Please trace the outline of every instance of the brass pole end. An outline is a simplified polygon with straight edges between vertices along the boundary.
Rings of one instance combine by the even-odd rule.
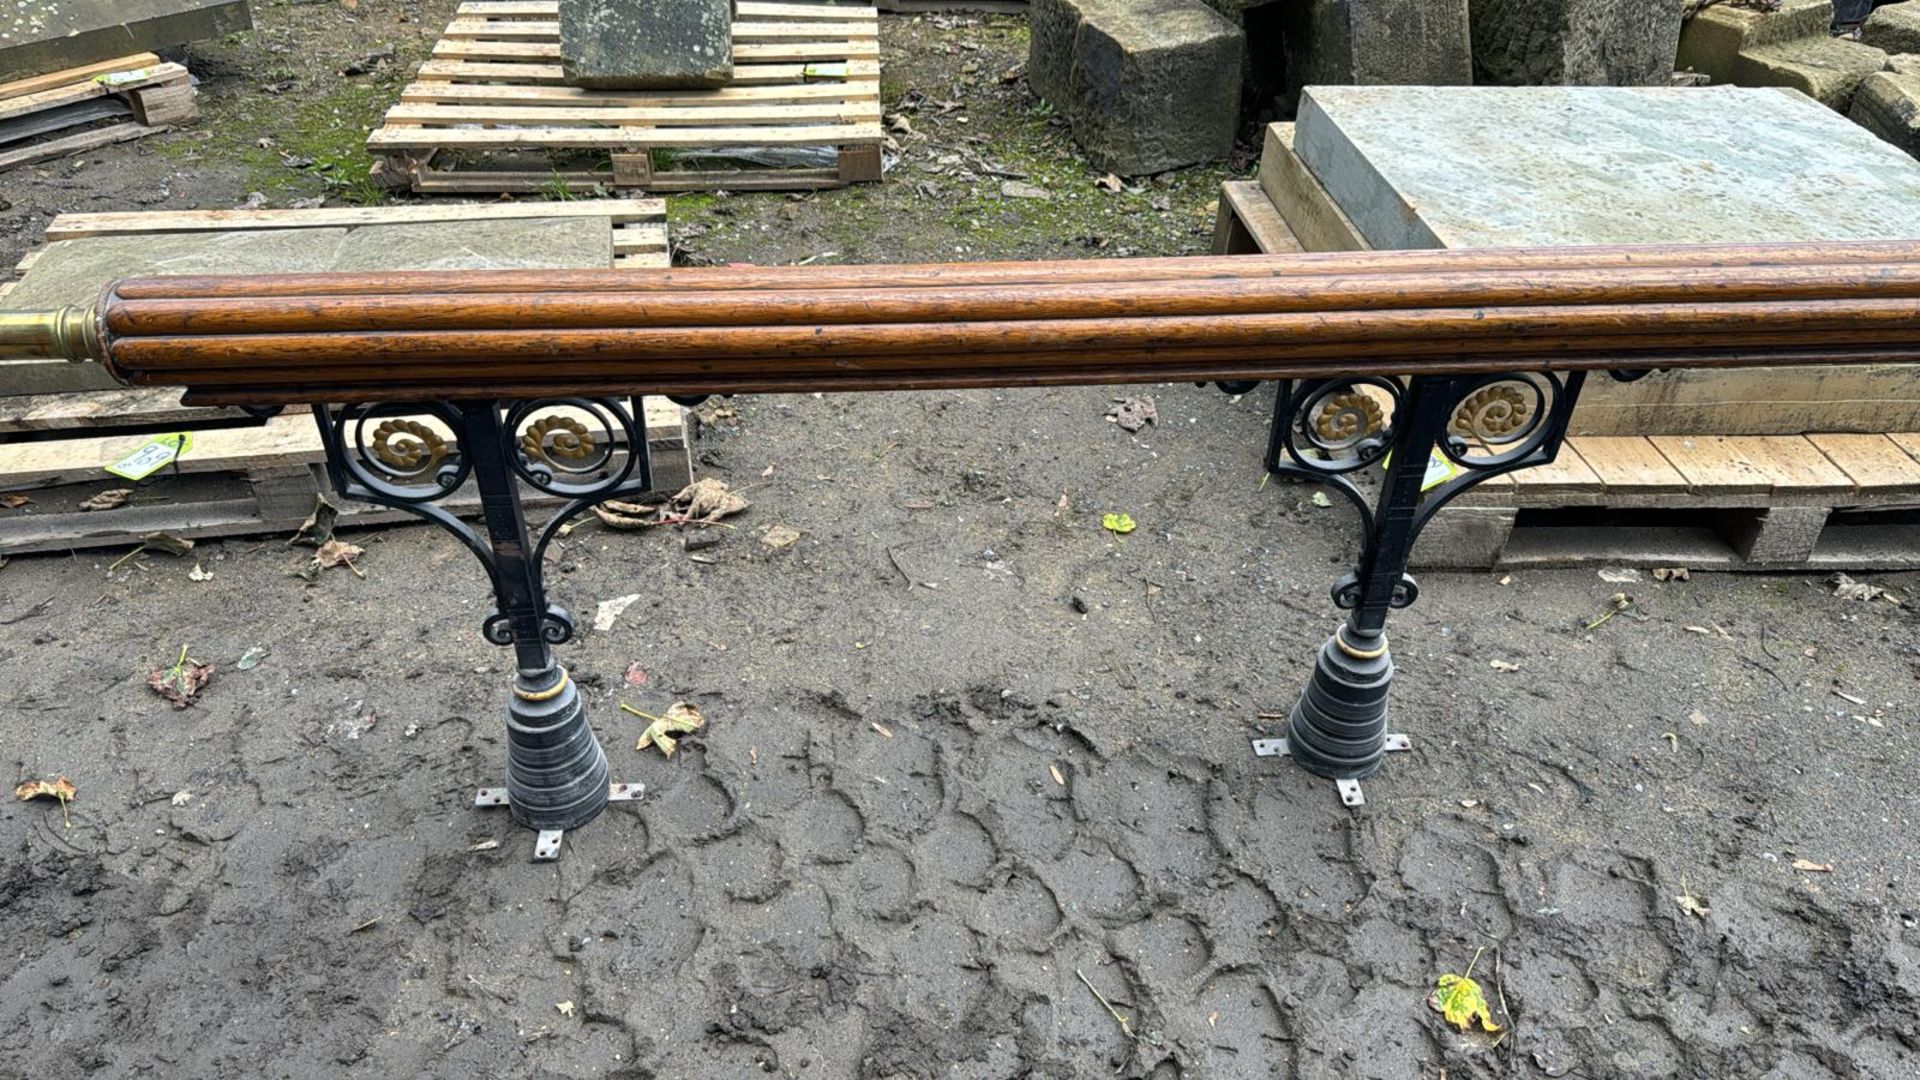
[[[29,311],[0,311],[0,359],[62,359],[74,362],[98,361],[102,358],[99,322],[94,305],[75,305],[53,310]]]

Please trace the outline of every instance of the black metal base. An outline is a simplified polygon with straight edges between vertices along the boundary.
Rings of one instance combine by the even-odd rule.
[[[565,669],[555,665],[542,672],[522,673],[515,679],[508,712],[507,804],[515,822],[534,830],[569,830],[588,824],[604,810],[609,800],[609,763],[588,722],[583,701]]]
[[[1378,771],[1387,752],[1388,691],[1395,671],[1384,636],[1352,640],[1352,630],[1342,627],[1319,651],[1313,673],[1290,715],[1288,731],[1289,756],[1303,768],[1316,775],[1335,780],[1362,780]]]

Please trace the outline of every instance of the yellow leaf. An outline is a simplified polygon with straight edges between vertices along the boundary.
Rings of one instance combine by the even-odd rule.
[[[674,702],[662,717],[643,712],[624,703],[619,706],[622,710],[652,721],[638,739],[635,750],[643,750],[650,745],[656,745],[666,756],[671,757],[676,748],[676,741],[671,735],[693,732],[703,726],[705,720],[697,708],[685,702]]]
[[[1448,1022],[1463,1032],[1470,1031],[1476,1019],[1484,1031],[1492,1033],[1502,1029],[1492,1021],[1481,985],[1469,977],[1444,973],[1438,979],[1436,989],[1429,999],[1430,1006]]]
[[[24,802],[39,797],[53,797],[64,803],[74,797],[76,793],[75,785],[63,775],[51,782],[42,780],[30,781],[18,785],[15,790],[16,798]]]
[[[1125,535],[1135,530],[1136,524],[1129,514],[1122,513],[1108,513],[1102,517],[1102,527],[1118,535]]]

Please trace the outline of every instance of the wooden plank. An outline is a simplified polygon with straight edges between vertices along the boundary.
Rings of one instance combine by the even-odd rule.
[[[817,22],[736,21],[732,31],[736,50],[741,42],[806,41],[840,41],[875,37],[878,27],[873,21]],[[443,37],[493,41],[559,41],[558,22],[527,20],[496,20],[457,18],[447,28]]]
[[[1863,495],[1896,495],[1920,492],[1920,463],[1884,434],[1832,434],[1809,434],[1806,439],[1848,476]]]
[[[324,454],[318,432],[310,416],[297,413],[280,415],[257,427],[195,431],[192,449],[178,460],[181,473],[243,469],[253,466],[323,460]],[[122,435],[80,437],[0,445],[0,486],[13,487],[110,479],[103,467],[127,456],[147,441],[147,435]]]
[[[1221,212],[1232,215],[1232,221],[1245,231],[1249,240],[1261,254],[1297,253],[1303,250],[1299,241],[1257,183],[1249,181],[1225,181],[1221,187]]]
[[[468,194],[551,191],[557,182],[571,191],[591,191],[613,180],[611,169],[598,171],[548,171],[482,170],[463,172],[436,170],[415,174],[412,189],[420,194]],[[723,188],[732,192],[820,190],[845,186],[837,168],[792,168],[788,169],[698,170],[678,170],[656,173],[648,188],[655,192],[707,191]]]
[[[1259,172],[1259,183],[1282,218],[1307,251],[1329,251],[1370,250],[1370,244],[1293,150],[1294,124],[1275,123],[1268,126]]]
[[[99,364],[78,364],[62,360],[0,360],[0,395],[56,394],[120,388],[120,384]]]
[[[664,224],[650,225],[630,225],[613,231],[612,250],[616,256],[666,251],[668,243],[667,229]]]
[[[1920,433],[1890,433],[1887,437],[1916,460],[1920,462]]]
[[[1841,497],[1854,495],[1857,489],[1850,477],[1835,465],[1817,447],[1802,436],[1724,437],[1724,445],[1744,458],[1772,480],[1772,492],[1777,496],[1818,496]]]
[[[878,101],[878,83],[865,80],[851,83],[836,82],[757,86],[729,86],[710,91],[620,91],[592,90],[568,86],[475,84],[426,81],[410,83],[401,93],[400,102],[493,106],[504,105],[542,106],[547,105],[616,108],[719,106],[750,104],[775,105]]]
[[[1647,439],[1635,437],[1582,437],[1567,440],[1566,445],[1577,453],[1609,492],[1622,495],[1641,496],[1685,494],[1690,490],[1687,481]]]
[[[746,43],[734,46],[735,64],[793,62],[821,62],[860,59],[878,59],[878,41],[870,40]],[[435,58],[488,61],[559,61],[560,47],[557,41],[541,42],[509,42],[477,41],[455,38],[443,38],[434,45],[432,54]]]
[[[1556,458],[1552,463],[1518,471],[1508,475],[1514,486],[1514,494],[1519,505],[1534,505],[1557,502],[1570,495],[1591,498],[1599,497],[1605,490],[1605,482],[1573,446],[1563,444]]]
[[[616,221],[664,219],[666,203],[660,198],[503,202],[476,204],[451,203],[372,207],[338,207],[303,210],[239,210],[71,213],[58,215],[45,231],[48,242],[98,236],[301,228],[332,228],[479,220],[500,220],[557,217],[609,217]]]
[[[166,129],[151,127],[130,121],[101,129],[82,132],[62,138],[34,144],[0,154],[0,171],[31,163],[59,158],[116,143],[139,138]]]
[[[713,106],[630,107],[541,105],[537,106],[484,106],[401,103],[390,108],[385,122],[425,125],[509,125],[521,127],[614,126],[725,126],[812,124],[856,124],[871,118],[875,110],[873,104],[752,104]]]
[[[110,72],[78,83],[0,100],[0,121],[111,94],[119,94],[171,84],[189,86],[187,69],[178,63],[156,63],[119,72]]]
[[[1738,437],[1720,436],[1653,436],[1648,439],[1686,480],[1693,491],[1702,497],[1748,494],[1770,494],[1774,488],[1772,478],[1749,458],[1743,447],[1732,441]]]
[[[441,79],[477,82],[496,81],[518,84],[565,85],[565,75],[559,63],[469,61],[449,59],[430,59],[423,62],[418,73],[421,80]],[[849,59],[841,75],[807,74],[809,65],[801,63],[736,63],[732,87],[808,83],[827,84],[874,79],[875,97],[880,66],[877,59]]]
[[[134,70],[161,63],[160,57],[152,53],[140,53],[127,56],[17,80],[0,84],[0,102],[70,84],[89,81],[106,74]]]
[[[36,395],[0,398],[0,435],[47,431],[78,431],[90,429],[139,426],[188,428],[213,420],[239,420],[247,417],[240,409],[193,407],[180,405],[181,390],[175,387],[109,390],[82,394]]]
[[[1597,374],[1589,379],[1572,420],[1573,434],[1646,435],[1797,435],[1813,431],[1871,434],[1920,429],[1920,366],[1896,364],[1838,364],[1716,370],[1682,370],[1657,372],[1628,384]]]
[[[736,145],[798,145],[878,143],[885,139],[878,122],[869,124],[801,126],[794,127],[660,128],[431,129],[383,127],[370,134],[367,145],[374,152],[428,149],[505,150],[534,147],[586,149],[679,148]]]

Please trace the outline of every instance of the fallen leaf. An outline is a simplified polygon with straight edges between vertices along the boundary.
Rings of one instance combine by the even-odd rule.
[[[1496,659],[1491,661],[1489,665],[1491,669],[1497,672],[1508,673],[1517,672],[1521,670],[1521,665],[1512,662]]]
[[[78,507],[83,511],[101,511],[117,508],[126,504],[133,493],[133,489],[110,489],[101,492],[81,502]]]
[[[775,472],[775,465],[770,463],[761,473],[760,475],[763,479],[772,477]]]
[[[890,739],[894,737],[893,733],[890,729],[879,723],[870,721],[870,725],[875,732],[883,736]]]
[[[1834,869],[1833,865],[1829,863],[1817,863],[1804,858],[1795,858],[1792,863],[1792,867],[1796,870],[1804,872],[1821,873],[1832,873]]]
[[[1118,535],[1125,535],[1135,530],[1136,524],[1129,514],[1121,513],[1109,513],[1102,516],[1102,527],[1107,530]]]
[[[1701,710],[1695,709],[1690,713],[1688,718],[1692,724],[1703,726],[1709,724],[1709,719]]]
[[[1105,418],[1128,432],[1137,432],[1148,424],[1157,423],[1157,409],[1151,398],[1130,398],[1119,401],[1105,413]]]
[[[1652,571],[1652,575],[1656,581],[1662,582],[1673,581],[1690,581],[1690,570],[1681,566],[1677,568],[1656,568]]]
[[[1711,910],[1705,901],[1683,890],[1682,894],[1674,898],[1682,910],[1703,920],[1710,916]]]
[[[213,580],[214,574],[210,571],[205,570],[200,564],[196,563],[188,574],[189,579],[196,582],[204,582]]]
[[[676,701],[660,716],[654,716],[621,702],[620,709],[651,721],[636,743],[636,750],[643,750],[653,744],[670,758],[678,745],[672,735],[690,733],[704,726],[704,718],[695,706],[682,701]]]
[[[1436,988],[1429,999],[1429,1006],[1462,1032],[1470,1031],[1476,1021],[1486,1033],[1500,1032],[1501,1027],[1493,1022],[1481,987],[1478,982],[1465,975],[1443,974],[1438,979]]]
[[[1885,599],[1893,603],[1899,604],[1883,587],[1855,581],[1844,573],[1836,573],[1827,581],[1833,588],[1833,596],[1848,600],[1867,602],[1879,599]]]
[[[568,1000],[556,1004],[556,1008],[564,1017],[571,1018],[574,1016],[576,1007],[572,1001]]]
[[[1118,175],[1110,173],[1095,181],[1096,186],[1111,193],[1118,193],[1124,190],[1126,184]]]
[[[628,685],[639,686],[646,684],[649,677],[647,673],[637,661],[630,664],[624,675],[624,680]]]
[[[75,785],[62,774],[53,781],[35,780],[22,783],[15,788],[15,797],[22,801],[29,801],[36,798],[45,797],[55,798],[64,803],[74,797],[76,793]]]
[[[192,705],[195,697],[209,681],[214,671],[212,664],[204,664],[188,656],[184,645],[180,657],[172,667],[152,671],[148,678],[149,685],[166,700],[183,709]]]
[[[593,629],[598,632],[610,631],[621,614],[642,597],[636,593],[613,598],[598,603],[593,623]]]
[[[314,509],[287,541],[287,546],[305,545],[317,547],[332,539],[340,511],[325,495],[316,494]]]
[[[1315,506],[1321,508],[1330,508],[1333,504],[1329,496],[1325,492],[1315,491],[1310,498],[1310,502]]]
[[[193,800],[194,796],[192,792],[185,790],[174,793],[170,800],[171,805],[177,807],[183,807],[189,804]]]
[[[1065,781],[1063,773],[1057,764],[1049,764],[1049,772],[1056,784],[1065,787]]]
[[[31,501],[30,497],[21,493],[0,493],[0,508],[15,509],[28,505]]]
[[[364,555],[364,548],[336,539],[331,539],[319,545],[312,559],[311,566],[316,570],[345,566],[357,576],[364,577],[364,573],[355,565],[353,560]]]
[[[744,511],[750,504],[745,498],[731,491],[726,481],[707,476],[687,486],[673,496],[671,502],[687,518],[693,520],[712,521]]]
[[[663,523],[654,510],[646,505],[615,500],[608,500],[594,505],[590,509],[601,522],[611,528],[622,530],[633,530],[650,528]]]
[[[191,552],[195,546],[194,541],[178,537],[166,532],[158,531],[146,534],[143,538],[143,545],[146,549],[158,551],[178,557],[183,556]]]
[[[1598,571],[1598,576],[1604,581],[1611,583],[1625,583],[1640,581],[1640,574],[1638,570],[1627,568],[1606,568]]]
[[[268,655],[269,650],[263,647],[256,646],[246,650],[236,663],[236,668],[240,670],[250,670],[258,665],[263,658]]]
[[[781,524],[776,524],[769,527],[760,537],[762,543],[772,550],[778,550],[790,546],[799,540],[802,534],[797,530]]]

